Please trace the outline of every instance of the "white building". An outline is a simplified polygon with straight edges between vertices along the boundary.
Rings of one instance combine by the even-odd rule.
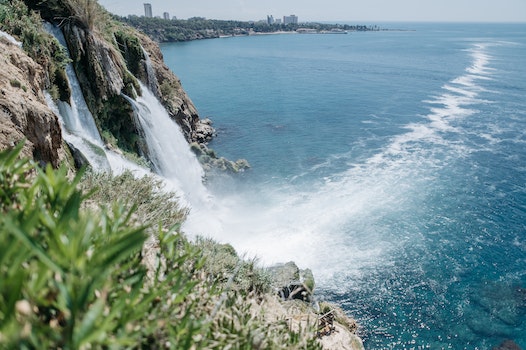
[[[145,17],[152,18],[153,16],[152,11],[152,7],[150,3],[144,3]]]
[[[298,24],[298,17],[295,15],[291,15],[289,16],[284,16],[283,19],[283,23],[284,25],[291,24]]]
[[[170,16],[168,12],[164,12],[163,15],[163,19],[168,20],[170,19]]]

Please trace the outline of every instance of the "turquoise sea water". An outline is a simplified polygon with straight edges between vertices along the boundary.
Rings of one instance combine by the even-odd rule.
[[[211,177],[208,184],[216,202],[216,222],[207,234],[234,244],[238,251],[259,256],[263,264],[294,260],[303,268],[312,267],[320,295],[339,303],[362,324],[361,334],[367,349],[489,349],[510,338],[526,350],[526,24],[402,24],[382,25],[407,31],[362,32],[345,35],[273,35],[219,39],[162,45],[167,64],[179,77],[202,116],[211,116],[219,135],[209,146],[229,159],[246,158],[253,168],[237,178]]]

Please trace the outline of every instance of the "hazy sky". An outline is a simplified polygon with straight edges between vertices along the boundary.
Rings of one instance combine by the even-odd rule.
[[[129,14],[144,15],[143,3],[148,2],[152,4],[154,16],[162,16],[163,12],[169,12],[170,16],[176,16],[181,19],[197,16],[213,19],[257,20],[265,19],[267,14],[272,14],[276,19],[286,15],[294,14],[298,16],[300,21],[363,21],[368,22],[379,21],[435,21],[526,22],[526,0],[322,0],[181,0],[98,0],[104,7],[111,12],[124,16]]]

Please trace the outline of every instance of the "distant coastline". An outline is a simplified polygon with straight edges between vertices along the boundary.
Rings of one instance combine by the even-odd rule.
[[[361,31],[380,31],[387,30],[375,25],[370,26],[366,25],[334,24],[321,23],[277,24],[269,24],[263,21],[256,22],[217,20],[212,20],[199,17],[190,18],[186,20],[153,18],[134,16],[123,17],[115,16],[115,19],[131,26],[143,32],[154,40],[161,43],[172,42],[179,42],[206,39],[231,37],[270,34],[294,34],[298,33],[317,34],[338,34]]]

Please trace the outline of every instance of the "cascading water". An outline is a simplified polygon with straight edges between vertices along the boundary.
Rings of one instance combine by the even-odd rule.
[[[110,170],[111,168],[104,146],[93,117],[87,106],[83,96],[82,91],[73,67],[72,63],[69,63],[66,68],[66,72],[71,93],[70,101],[57,101],[56,106],[58,110],[57,115],[61,116],[60,120],[62,127],[64,139],[81,153],[95,170]],[[65,49],[69,55],[69,51],[63,34],[59,27],[47,23],[45,27],[59,42]],[[48,100],[48,105],[53,108],[54,104],[49,97]]]
[[[166,190],[175,191],[181,198],[184,205],[194,208],[199,208],[208,201],[208,193],[202,182],[204,173],[194,154],[190,150],[189,146],[176,123],[171,120],[167,112],[149,88],[141,84],[142,96],[136,100],[126,97],[133,107],[136,113],[136,120],[144,135],[148,150],[148,156],[154,167],[154,172],[162,177],[166,186]],[[77,78],[72,65],[70,63],[66,69],[71,91],[71,98],[69,103],[61,101],[55,104],[47,93],[46,97],[48,104],[61,118],[64,139],[81,153],[96,171],[111,171],[118,173],[129,170],[140,176],[147,174],[153,175],[148,170],[128,161],[121,156],[105,148],[93,118],[86,104]],[[45,27],[67,49],[66,42],[60,28],[49,24]],[[146,52],[145,53],[149,85],[156,83],[153,68]]]
[[[177,124],[171,119],[166,110],[150,90],[141,83],[142,96],[138,97],[136,102],[132,98],[126,97],[133,107],[136,113],[136,118],[144,135],[148,150],[148,157],[153,164],[155,172],[169,180],[173,190],[183,196],[187,203],[193,207],[200,206],[208,201],[208,193],[202,182],[204,174],[203,170],[190,148]]]
[[[148,88],[149,88],[151,92],[153,92],[156,97],[158,97],[156,93],[158,84],[154,69],[153,68],[151,60],[148,54],[145,49],[141,46],[142,51],[145,59],[145,68],[147,75]]]
[[[4,37],[5,38],[9,41],[15,45],[19,46],[20,48],[22,47],[22,43],[18,41],[12,36],[10,34],[0,30],[0,37]]]

